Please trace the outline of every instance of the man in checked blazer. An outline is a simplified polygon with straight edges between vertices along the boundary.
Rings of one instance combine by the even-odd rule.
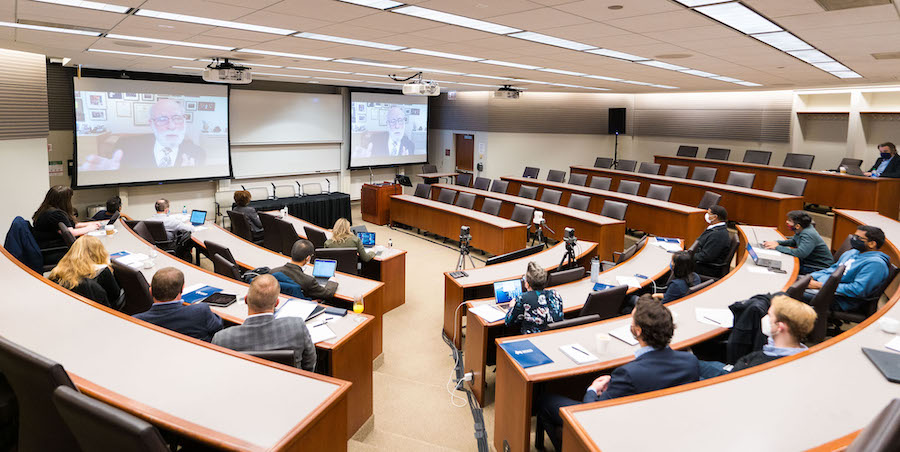
[[[212,343],[237,351],[295,350],[295,367],[314,372],[316,361],[316,349],[303,319],[295,317],[274,318],[274,310],[277,304],[279,292],[279,284],[273,276],[265,274],[255,277],[251,284],[246,299],[249,314],[242,325],[227,328],[215,334],[212,339]]]

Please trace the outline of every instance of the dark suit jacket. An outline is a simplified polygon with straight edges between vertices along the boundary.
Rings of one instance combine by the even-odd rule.
[[[642,355],[633,361],[618,368],[612,373],[608,388],[600,396],[591,391],[586,391],[584,402],[586,403],[611,399],[657,390],[688,383],[699,381],[699,362],[695,356],[688,352],[674,351],[668,347],[653,350]]]
[[[269,273],[276,273],[280,272],[287,276],[298,284],[305,295],[313,299],[329,300],[333,298],[338,286],[336,282],[330,281],[324,286],[320,285],[313,276],[305,274],[301,267],[289,262],[283,266],[271,269]]]
[[[216,333],[212,340],[214,344],[238,351],[294,350],[295,367],[314,372],[317,357],[315,348],[305,323],[301,318],[289,317],[275,319],[273,314],[248,317],[243,324],[225,329]]]
[[[124,137],[119,139],[114,148],[123,150],[123,156],[121,160],[121,169],[148,169],[157,167],[154,155],[154,148],[156,141],[154,134],[146,134],[130,137]],[[189,156],[195,160],[195,167],[202,167],[205,163],[206,154],[205,150],[186,139],[181,143],[178,152],[178,156],[174,166],[181,166],[182,156],[185,155]]]
[[[896,178],[900,178],[900,157],[894,156],[888,164],[885,170],[880,177]],[[869,171],[870,172],[875,171],[879,166],[883,160],[880,156]]]
[[[223,320],[213,313],[205,303],[185,305],[179,301],[175,303],[154,303],[149,310],[135,315],[134,317],[185,335],[206,341],[210,341],[214,334],[223,328]]]
[[[697,273],[709,275],[716,270],[706,264],[720,264],[724,263],[727,257],[730,247],[731,238],[727,230],[727,225],[721,225],[710,229],[706,229],[697,240],[697,244],[693,256]]]

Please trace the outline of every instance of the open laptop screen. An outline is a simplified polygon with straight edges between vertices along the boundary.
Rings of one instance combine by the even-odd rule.
[[[312,275],[317,278],[330,278],[334,276],[336,270],[337,262],[336,260],[326,259],[317,259],[314,264]]]
[[[754,262],[754,263],[758,262],[758,256],[753,248],[750,244],[746,244],[746,248],[751,258]]]
[[[206,211],[198,210],[193,210],[191,214],[190,221],[192,225],[202,225],[205,221],[207,213]]]
[[[375,246],[375,232],[357,232],[357,235],[360,239],[364,247],[370,247]]]

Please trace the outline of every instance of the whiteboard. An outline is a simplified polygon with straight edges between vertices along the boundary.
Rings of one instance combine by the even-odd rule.
[[[234,179],[281,176],[325,172],[340,172],[341,143],[312,143],[310,144],[276,145],[246,145],[238,146],[232,145],[231,152],[233,175]]]
[[[338,94],[324,94],[281,92],[232,89],[230,93],[230,115],[231,143],[236,145],[255,144],[338,143],[342,142],[344,121],[342,95]]]

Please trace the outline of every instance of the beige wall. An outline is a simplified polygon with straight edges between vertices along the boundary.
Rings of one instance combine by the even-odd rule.
[[[0,193],[6,194],[3,209],[0,209],[0,237],[5,237],[11,223],[16,216],[21,216],[30,222],[31,217],[42,201],[49,187],[47,139],[37,139],[5,140],[0,141],[0,159],[3,163],[4,169],[0,178]]]

